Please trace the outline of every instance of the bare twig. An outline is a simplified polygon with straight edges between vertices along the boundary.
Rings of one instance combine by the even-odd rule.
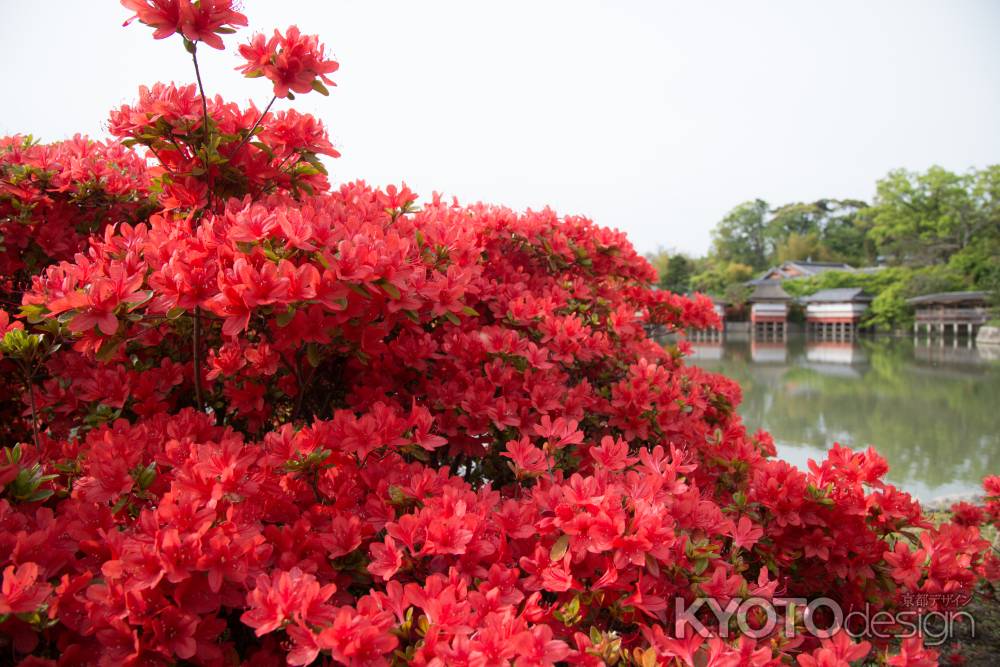
[[[25,384],[29,395],[29,399],[34,442],[36,449],[40,449],[40,441],[36,403],[33,388],[33,374],[26,368],[24,368]]]
[[[191,53],[195,71],[197,83],[202,103],[203,119],[203,136],[202,161],[208,183],[207,202],[206,209],[211,209],[212,205],[213,193],[214,186],[213,179],[208,158],[210,136],[209,117],[207,109],[207,98],[205,94],[201,75],[197,57],[197,44],[192,41]]]
[[[195,307],[194,316],[192,340],[192,348],[195,397],[196,403],[199,410],[203,410],[203,402],[201,380],[201,354],[200,350],[201,344],[201,318],[200,307]]]
[[[259,125],[270,109],[273,104],[276,100],[278,96],[273,96],[262,113],[260,115],[250,129],[247,135],[236,148],[233,153],[233,158],[237,155],[241,148],[250,141]]]

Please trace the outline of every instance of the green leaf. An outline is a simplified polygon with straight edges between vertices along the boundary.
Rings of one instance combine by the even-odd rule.
[[[566,625],[573,625],[579,620],[578,617],[580,610],[580,598],[577,594],[572,599],[557,610],[557,618]]]
[[[550,551],[550,560],[557,561],[561,559],[567,553],[569,545],[569,536],[564,534],[558,538],[551,548]]]
[[[371,294],[367,288],[363,284],[353,283],[346,283],[347,287],[353,291],[366,298],[371,298]]]
[[[291,323],[294,318],[296,311],[294,307],[289,306],[286,310],[276,315],[276,322],[279,328],[282,328]]]
[[[317,344],[309,344],[306,348],[306,356],[309,363],[314,369],[319,366],[322,360],[322,350]]]
[[[449,311],[445,313],[445,317],[453,324],[457,326],[461,325],[461,321],[459,318],[454,312]]]
[[[329,91],[323,83],[318,79],[314,79],[311,85],[312,89],[320,93],[325,96],[329,96]]]
[[[313,258],[325,269],[329,269],[331,265],[322,252],[316,251],[318,252],[313,253]]]
[[[34,324],[40,322],[43,318],[48,309],[42,304],[26,304],[21,306],[21,314],[27,318],[28,322]]]
[[[154,461],[141,469],[138,474],[136,480],[141,490],[145,490],[149,488],[156,479],[156,463]]]
[[[378,284],[388,295],[391,299],[398,300],[401,296],[399,289],[393,284],[385,280],[381,280]]]
[[[104,342],[96,355],[97,360],[103,362],[109,361],[114,355],[121,344],[120,340],[111,339]]]
[[[44,489],[37,491],[28,498],[28,502],[39,502],[44,500],[50,497],[54,494],[54,490],[50,489]]]
[[[658,577],[660,574],[660,568],[658,563],[652,555],[647,553],[645,557],[645,564],[647,569],[654,577]]]
[[[129,499],[127,495],[120,498],[114,505],[111,511],[112,515],[116,514],[128,503]]]
[[[271,158],[275,157],[273,151],[268,144],[261,141],[253,141],[249,144],[268,154]],[[260,132],[259,128],[255,133]]]

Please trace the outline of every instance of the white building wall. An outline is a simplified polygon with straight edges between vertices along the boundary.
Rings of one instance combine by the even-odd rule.
[[[788,308],[786,303],[757,303],[752,305],[752,315],[763,317],[786,317]]]
[[[848,302],[844,303],[820,303],[807,305],[806,314],[806,318],[858,318],[862,316],[867,309],[867,304],[851,303]]]

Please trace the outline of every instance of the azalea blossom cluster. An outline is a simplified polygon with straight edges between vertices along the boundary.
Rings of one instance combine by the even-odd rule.
[[[220,35],[233,33],[236,28],[247,25],[247,17],[235,10],[233,0],[120,0],[123,6],[135,14],[125,22],[125,26],[136,20],[155,29],[153,35],[155,39],[164,39],[179,32],[188,42],[203,42],[213,48],[222,50],[224,46]]]
[[[239,47],[239,53],[247,60],[246,64],[238,68],[246,76],[252,78],[264,76],[274,83],[274,96],[281,98],[294,98],[293,93],[308,93],[311,89],[328,95],[325,85],[336,85],[326,76],[340,68],[336,61],[326,59],[324,47],[318,42],[318,37],[302,35],[297,27],[291,26],[284,35],[276,30],[270,40],[262,34],[255,35],[249,43]]]
[[[1000,479],[987,479],[988,506],[960,511],[955,522],[934,526],[913,499],[883,481],[887,464],[876,452],[836,448],[805,471],[778,460],[768,434],[747,432],[736,411],[741,395],[734,381],[684,364],[685,342],[663,347],[645,335],[650,324],[672,331],[718,325],[710,300],[650,290],[656,274],[621,234],[577,217],[418,197],[404,185],[376,189],[359,181],[332,188],[317,155],[337,156],[319,122],[290,110],[271,114],[206,97],[198,87],[155,84],[111,116],[112,142],[37,145],[18,137],[3,140],[2,228],[76,229],[72,248],[11,244],[0,258],[32,281],[10,289],[20,306],[0,309],[0,375],[11,391],[0,456],[0,651],[28,665],[541,665],[840,666],[866,657],[900,667],[936,664],[937,654],[915,637],[895,647],[847,636],[813,637],[792,611],[793,636],[738,637],[703,617],[714,636],[674,634],[676,601],[830,596],[844,608],[899,609],[905,592],[932,594],[970,590],[1000,573],[979,525],[1000,518]],[[208,42],[222,25],[240,25],[228,1],[126,3],[146,24]],[[290,88],[324,72],[310,66],[267,77]],[[173,17],[210,14],[196,29]],[[115,159],[54,159],[83,152]],[[58,207],[60,215],[33,217],[43,207]]]
[[[0,291],[7,306],[26,285],[30,277],[52,262],[69,259],[77,252],[85,248],[88,235],[102,231],[110,223],[142,221],[149,213],[148,199],[150,176],[145,159],[116,142],[94,141],[78,135],[72,139],[52,144],[41,144],[29,136],[16,135],[0,138],[0,285]]]

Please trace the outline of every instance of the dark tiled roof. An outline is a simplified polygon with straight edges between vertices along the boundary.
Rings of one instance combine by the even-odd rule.
[[[752,294],[750,295],[748,300],[752,302],[767,301],[787,301],[791,300],[790,295],[783,289],[778,281],[765,281],[757,284]]]
[[[779,265],[770,268],[765,271],[757,281],[751,281],[752,284],[761,280],[766,280],[765,276],[777,273],[782,279],[787,278],[787,272],[793,268],[805,276],[811,276],[828,271],[838,270],[845,271],[854,271],[853,267],[845,263],[833,262],[786,261]]]
[[[859,288],[834,288],[820,291],[802,298],[802,301],[807,303],[832,302],[868,302],[872,301],[873,297],[865,293],[863,289]]]
[[[854,268],[845,263],[839,262],[815,262],[793,261],[791,262],[786,262],[783,264],[809,269],[811,268],[816,269],[850,269]]]
[[[912,305],[953,304],[969,301],[980,302],[986,302],[989,296],[988,292],[978,291],[962,291],[960,292],[951,292],[928,294],[908,299],[908,303]]]

